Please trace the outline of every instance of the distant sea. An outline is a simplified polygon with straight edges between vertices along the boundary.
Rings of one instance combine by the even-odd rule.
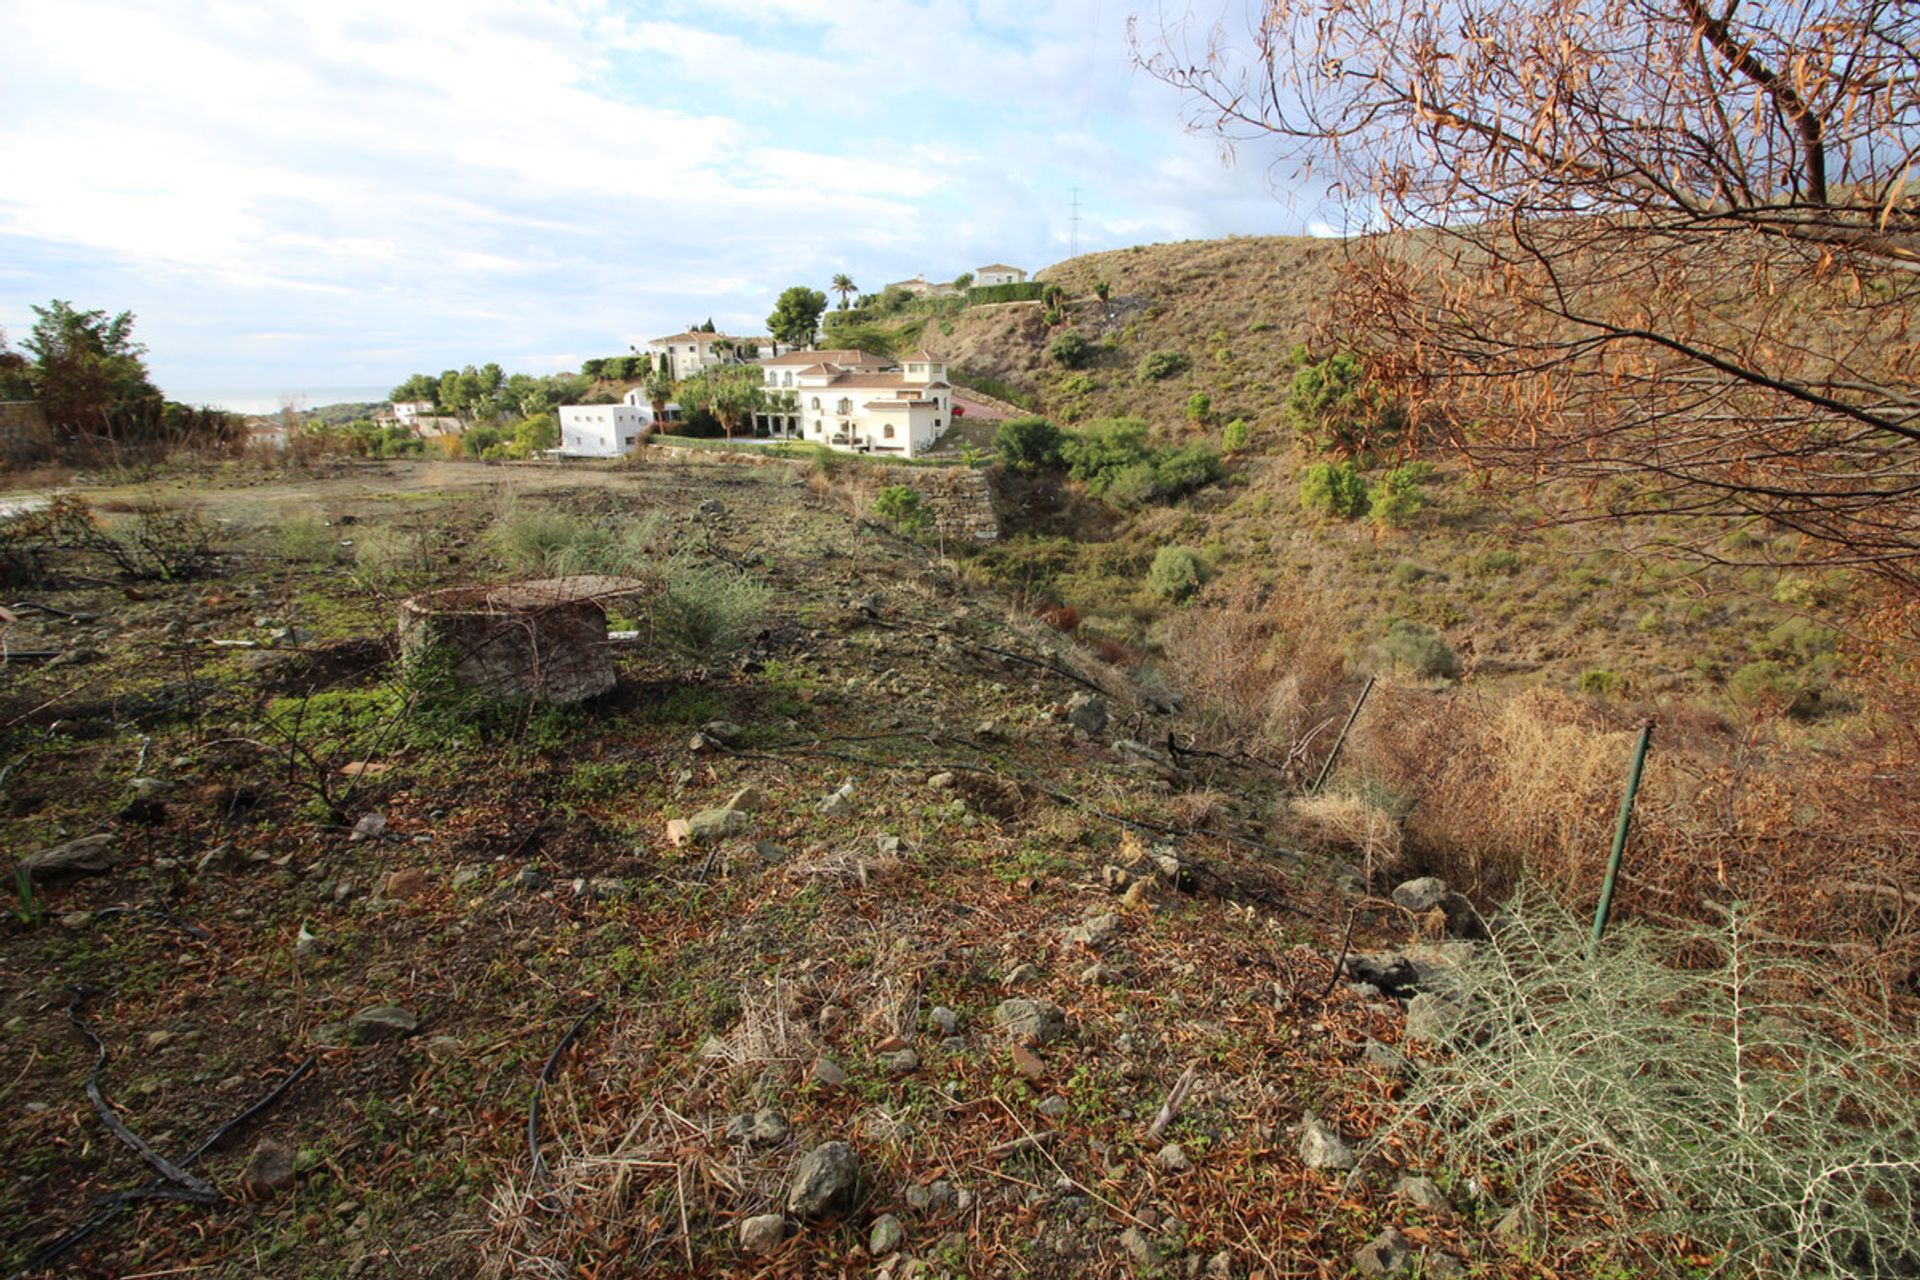
[[[246,415],[268,415],[278,413],[283,406],[290,404],[297,410],[315,409],[329,405],[347,403],[386,402],[390,387],[318,386],[274,390],[270,388],[224,389],[162,389],[169,398],[189,405],[212,407]]]

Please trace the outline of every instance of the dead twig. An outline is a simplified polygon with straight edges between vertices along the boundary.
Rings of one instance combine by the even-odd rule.
[[[602,1001],[597,999],[578,1016],[548,1056],[536,1080],[529,1103],[527,1133],[533,1179],[541,1185],[548,1187],[552,1185],[542,1157],[539,1139],[539,1107],[544,1091],[551,1082],[553,1072],[561,1057],[576,1039],[586,1022],[600,1009]],[[549,1212],[558,1212],[558,1208],[541,1196],[531,1196],[528,1202]]]
[[[1197,1079],[1197,1064],[1190,1064],[1176,1082],[1148,1129],[1146,1134],[1150,1140],[1159,1140],[1177,1117]]]

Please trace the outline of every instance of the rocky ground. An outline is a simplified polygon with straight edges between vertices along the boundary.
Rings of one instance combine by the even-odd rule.
[[[1138,1275],[1259,1277],[1550,1273],[1497,1224],[1504,1207],[1428,1168],[1408,1131],[1381,1142],[1405,1073],[1445,1031],[1447,1005],[1426,986],[1472,914],[1432,882],[1367,899],[1346,869],[1272,847],[1267,823],[1280,796],[1225,761],[1168,753],[1173,711],[1127,688],[1045,628],[966,588],[929,550],[824,505],[796,470],[693,462],[602,472],[536,473],[520,497],[612,523],[662,512],[668,527],[773,588],[768,621],[743,662],[691,671],[640,643],[619,647],[616,691],[579,709],[427,715],[407,699],[391,636],[402,591],[500,578],[479,543],[497,472],[454,464],[372,466],[325,481],[255,484],[218,476],[145,490],[201,510],[219,531],[203,576],[128,584],[110,575],[17,591],[8,647],[58,656],[0,667],[0,846],[34,866],[0,932],[0,1107],[5,1114],[0,1260],[12,1275],[74,1228],[94,1228],[44,1270],[94,1276]],[[333,544],[378,527],[421,539],[419,563],[376,584],[326,549],[292,556],[283,530],[317,510]],[[1397,946],[1411,959],[1337,964]]]

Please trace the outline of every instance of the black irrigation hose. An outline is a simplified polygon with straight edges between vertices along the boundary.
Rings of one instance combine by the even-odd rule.
[[[99,1080],[109,1056],[105,1043],[78,1015],[78,1011],[90,993],[84,988],[75,988],[73,1000],[66,1012],[66,1019],[92,1043],[96,1051],[96,1061],[86,1077],[85,1089],[96,1113],[111,1133],[134,1151],[169,1182],[187,1190],[198,1203],[211,1204],[219,1202],[220,1196],[211,1183],[189,1172],[160,1154],[124,1124],[105,1099]]]
[[[588,1020],[601,1009],[602,1000],[597,999],[578,1016],[548,1056],[537,1078],[529,1104],[527,1136],[533,1177],[543,1188],[552,1186],[540,1149],[539,1136],[539,1105],[545,1089],[551,1082],[552,1074],[559,1060],[577,1037]],[[550,1212],[556,1211],[556,1207],[536,1197],[530,1202]]]
[[[134,906],[120,905],[109,906],[93,912],[95,919],[124,915],[146,915],[167,922],[196,941],[207,941],[211,936],[207,930],[183,920],[164,908],[148,904]]]
[[[51,1266],[60,1257],[101,1230],[132,1205],[151,1200],[169,1200],[203,1205],[220,1202],[217,1192],[211,1201],[195,1187],[158,1180],[144,1185],[100,1196],[93,1201],[94,1211],[89,1218],[35,1252],[12,1278],[18,1280]],[[317,1059],[310,1055],[265,1095],[213,1131],[177,1163],[181,1173],[234,1131],[277,1103],[291,1087],[312,1070]],[[104,1047],[100,1039],[73,1016],[81,995],[76,991],[76,1002],[67,1015],[100,1049],[104,1060]],[[89,1096],[97,1095],[97,1074],[101,1063],[97,1063],[89,1078]],[[193,1183],[207,1184],[192,1175],[185,1175]]]

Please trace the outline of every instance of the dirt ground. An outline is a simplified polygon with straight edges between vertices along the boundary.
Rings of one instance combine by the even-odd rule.
[[[0,1150],[11,1169],[0,1198],[6,1272],[132,1277],[807,1275],[1342,1275],[1360,1246],[1394,1223],[1420,1252],[1492,1274],[1538,1274],[1465,1218],[1409,1212],[1384,1174],[1357,1181],[1304,1168],[1291,1130],[1310,1109],[1358,1146],[1380,1123],[1400,1085],[1365,1053],[1401,1039],[1396,1006],[1331,978],[1348,909],[1324,872],[1264,844],[1271,795],[1164,754],[1171,721],[1048,629],[971,590],[926,547],[852,518],[813,495],[800,469],[693,461],[628,468],[502,470],[455,462],[363,464],[298,478],[222,470],[80,491],[104,520],[152,503],[195,511],[215,530],[212,561],[194,576],[136,582],[70,565],[29,590],[6,644],[63,659],[0,667],[0,842],[13,860],[81,837],[107,835],[108,869],[34,884],[0,925]],[[633,615],[642,642],[617,648],[618,688],[583,708],[430,707],[394,657],[394,606],[407,591],[504,578],[482,534],[511,500],[615,528],[659,513],[663,537],[763,581],[773,602],[744,659],[706,670],[669,659]],[[785,1209],[801,1157],[828,1140],[850,1143],[860,1167],[853,1196],[819,1217],[795,1211],[759,1255],[742,1249],[742,1222]],[[183,1188],[108,1130],[102,1111],[174,1162],[291,1078],[283,1092],[178,1172],[206,1179],[211,1203],[102,1198],[136,1187]],[[715,843],[671,844],[668,823],[729,805],[745,814]],[[1059,1009],[1062,1025],[1021,1044],[996,1024],[1015,998]],[[1111,721],[1091,733],[1064,718],[1083,679],[1103,686]],[[371,529],[412,549],[376,578],[352,562]],[[243,1174],[261,1142],[292,1152],[292,1176],[255,1186]],[[1355,945],[1405,930],[1393,914],[1364,910]],[[1152,1119],[1189,1068],[1192,1091],[1158,1132]],[[94,1229],[40,1272],[41,1251],[89,1224]],[[763,1108],[782,1118],[747,1137],[729,1123]],[[905,1240],[873,1239],[888,1214]]]

